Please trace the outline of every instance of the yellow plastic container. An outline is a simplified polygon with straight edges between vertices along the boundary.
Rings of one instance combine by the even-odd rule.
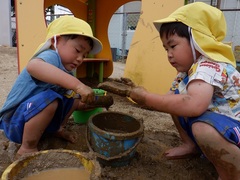
[[[74,122],[80,124],[86,124],[88,120],[91,116],[103,111],[103,108],[93,108],[95,109],[84,111],[74,111],[73,114]],[[96,96],[102,96],[106,95],[106,91],[105,91],[101,89],[93,89],[94,92]]]
[[[6,168],[2,175],[1,179],[6,180],[23,179],[29,176],[30,175],[48,170],[60,168],[85,168],[83,169],[90,173],[90,179],[96,179],[100,178],[101,174],[101,167],[98,161],[91,159],[89,154],[71,150],[44,150],[46,151],[42,151],[29,155],[28,155],[14,162]]]

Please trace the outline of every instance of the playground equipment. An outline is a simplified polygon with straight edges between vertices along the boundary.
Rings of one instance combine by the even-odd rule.
[[[155,20],[164,18],[174,11],[176,9],[184,4],[183,0],[175,1],[177,0],[142,0],[142,13],[137,25],[137,27],[134,35],[132,41],[129,51],[125,69],[124,76],[130,78],[135,84],[143,86],[150,91],[154,93],[160,93],[160,94],[168,92],[171,85],[173,79],[176,75],[177,72],[171,66],[168,62],[166,52],[163,47],[159,35],[152,22]]]
[[[63,0],[40,0],[36,1],[28,0],[15,0],[17,23],[18,60],[19,68],[19,73],[25,67],[38,45],[44,41],[45,36],[46,24],[44,10],[48,7],[56,4],[61,5],[69,9],[73,14],[75,16],[84,20],[88,21],[92,28],[95,35],[103,44],[103,51],[95,56],[93,61],[83,63],[77,70],[76,76],[79,78],[86,77],[88,73],[87,69],[90,70],[90,74],[97,73],[99,76],[99,81],[110,76],[113,71],[113,66],[111,50],[108,35],[108,27],[111,17],[118,8],[128,2],[132,2],[132,0],[73,0],[69,1]],[[166,54],[162,47],[158,33],[152,22],[157,19],[164,18],[180,6],[184,4],[184,0],[142,0],[142,7],[141,14],[129,51],[124,76],[131,78],[136,84],[146,87],[149,91],[159,93],[167,92],[171,82],[176,73],[173,68],[168,65]],[[91,64],[90,68],[86,68],[90,62]]]

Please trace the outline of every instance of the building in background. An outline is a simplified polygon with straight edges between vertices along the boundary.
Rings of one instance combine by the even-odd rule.
[[[113,56],[113,61],[117,61],[120,60],[124,61],[125,60],[129,50],[132,38],[134,33],[140,16],[141,6],[141,1],[133,1],[135,2],[131,2],[127,3],[119,8],[113,15],[110,21],[108,31],[108,35]]]

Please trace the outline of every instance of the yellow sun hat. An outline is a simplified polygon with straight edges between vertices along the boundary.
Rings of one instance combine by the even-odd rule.
[[[194,3],[188,4],[179,8],[167,17],[163,19],[157,20],[153,22],[157,30],[159,31],[162,24],[165,23],[177,22],[181,22],[190,27],[193,39],[194,46],[196,50],[198,50],[202,54],[211,59],[218,62],[223,62],[231,64],[236,68],[236,62],[231,46],[227,45],[222,42],[226,35],[226,23],[225,18],[223,14],[220,10],[205,3],[201,2],[196,2]]]
[[[90,54],[94,54],[92,55],[99,53],[102,49],[102,45],[101,41],[94,37],[93,34],[92,30],[89,24],[86,22],[80,19],[73,16],[65,15],[66,16],[62,16],[56,19],[49,24],[47,28],[47,35],[44,43],[40,44],[39,46],[34,53],[33,57],[34,56],[47,49],[51,46],[51,38],[58,35],[66,35],[71,34],[85,36],[91,38],[93,41],[93,47],[91,51],[90,50]]]

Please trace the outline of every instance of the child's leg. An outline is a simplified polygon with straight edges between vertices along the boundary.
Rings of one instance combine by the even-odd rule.
[[[75,143],[77,139],[77,137],[76,133],[71,132],[66,130],[64,127],[66,124],[68,120],[72,113],[76,110],[81,110],[81,111],[93,109],[95,108],[94,105],[88,105],[84,103],[82,103],[80,99],[74,99],[74,100],[73,104],[71,108],[65,117],[63,123],[62,123],[60,128],[57,133],[55,133],[56,136],[67,140],[73,143]],[[107,104],[111,105],[111,101],[109,101],[109,103]],[[99,104],[97,104],[97,107],[99,107]],[[110,100],[112,99],[110,98],[107,99]],[[102,105],[104,105],[103,103]]]
[[[24,128],[21,146],[17,153],[20,155],[22,155],[25,153],[35,152],[38,151],[37,146],[40,139],[47,126],[48,126],[52,119],[58,106],[58,100],[55,100],[44,109],[35,116],[30,119],[29,120],[29,121],[25,123]]]
[[[75,143],[77,139],[77,134],[66,130],[64,127],[65,127],[67,123],[69,118],[75,110],[79,110],[86,109],[86,104],[81,102],[80,99],[75,99],[71,108],[65,117],[63,123],[62,123],[60,128],[56,134],[55,132],[55,136],[60,137],[69,141],[73,143]]]
[[[182,140],[183,144],[179,146],[168,150],[164,153],[166,157],[166,158],[171,159],[176,159],[187,158],[195,155],[198,154],[197,148],[195,144],[192,140],[188,135],[185,130],[181,127],[179,120],[177,116],[172,116],[172,118],[177,129]]]
[[[192,126],[192,130],[195,138],[198,144],[202,151],[208,159],[212,162],[216,169],[221,179],[229,179],[236,180],[240,179],[240,149],[235,144],[231,143],[224,138],[215,128],[208,124],[203,122],[195,122]]]

